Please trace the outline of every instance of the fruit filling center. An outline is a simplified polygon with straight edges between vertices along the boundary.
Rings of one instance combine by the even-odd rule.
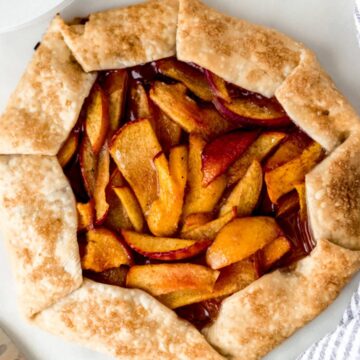
[[[224,299],[248,286],[262,275],[281,267],[288,266],[310,253],[315,245],[308,222],[306,201],[305,176],[325,156],[321,146],[296,127],[275,98],[269,99],[231,84],[211,72],[196,65],[182,62],[173,57],[136,67],[99,73],[97,80],[84,104],[77,123],[58,153],[58,158],[71,185],[77,201],[78,221],[78,239],[84,276],[111,285],[144,290],[200,329],[215,319]]]

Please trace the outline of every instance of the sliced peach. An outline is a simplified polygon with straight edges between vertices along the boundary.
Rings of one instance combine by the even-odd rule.
[[[185,217],[181,231],[183,233],[184,233],[189,230],[194,228],[205,224],[211,221],[213,217],[211,213],[195,213],[189,215]]]
[[[297,191],[293,191],[281,197],[278,202],[277,207],[276,216],[279,217],[289,214],[289,213],[299,209],[299,197]]]
[[[223,100],[228,103],[232,101],[229,93],[226,86],[226,82],[220,77],[213,73],[208,70],[205,70],[206,77],[208,81],[210,87],[215,96],[222,99]]]
[[[216,269],[222,268],[238,261],[240,261],[252,255],[272,241],[282,235],[282,231],[272,217],[245,217],[245,218],[235,219],[223,227],[212,244],[208,249],[206,255],[206,261],[211,268]]]
[[[285,237],[281,236],[271,242],[267,245],[260,251],[261,261],[261,265],[265,270],[270,268],[277,261],[291,250],[291,244],[289,240]]]
[[[228,197],[225,202],[220,209],[220,216],[221,216],[229,212],[233,207],[237,207],[237,215],[240,217],[249,216],[253,211],[258,203],[262,188],[263,180],[263,173],[262,168],[259,162],[255,160],[250,166],[244,176],[233,189]]]
[[[80,144],[79,157],[80,167],[83,180],[85,188],[89,196],[92,197],[94,193],[96,184],[97,157],[94,152],[90,141],[87,135],[84,134],[81,145]]]
[[[78,147],[79,139],[79,132],[73,130],[65,142],[60,149],[57,155],[58,160],[60,164],[60,166],[64,168],[73,157]]]
[[[115,168],[112,172],[110,178],[108,187],[111,188],[120,187],[125,186],[125,180],[118,168]]]
[[[163,111],[153,105],[154,109],[154,117],[153,122],[155,126],[155,130],[160,143],[165,152],[168,153],[171,147],[179,145],[181,140],[182,130],[180,126],[175,122],[170,119]]]
[[[272,202],[276,203],[281,196],[289,192],[295,188],[295,185],[305,180],[305,176],[323,157],[324,153],[321,147],[318,143],[311,143],[298,157],[271,171],[265,173],[265,180],[269,196]]]
[[[106,194],[107,196],[107,201],[109,205],[109,210],[106,217],[105,221],[105,225],[111,229],[116,231],[120,231],[122,229],[132,230],[133,226],[127,212],[118,196],[115,193],[114,188],[119,187],[125,186],[125,180],[120,172],[117,168],[112,172]]]
[[[157,174],[153,164],[154,157],[162,150],[154,131],[149,120],[145,119],[131,122],[122,127],[114,136],[110,145],[110,153],[122,174],[130,185],[138,200],[144,213],[146,214],[151,205],[158,197],[157,190]]]
[[[138,288],[146,291],[155,296],[169,293],[177,290],[194,289],[211,291],[219,275],[219,272],[212,270],[207,267],[195,264],[185,263],[177,264],[167,264],[145,265],[138,265],[131,267],[127,275],[126,282],[126,286],[132,288]]]
[[[233,209],[214,220],[200,226],[194,227],[187,231],[181,233],[181,237],[188,239],[200,240],[207,239],[214,240],[216,236],[223,227],[237,216],[237,210],[235,206]]]
[[[238,182],[245,174],[252,161],[256,160],[260,162],[285,138],[286,134],[282,132],[272,132],[268,131],[261,134],[250,146],[241,157],[232,164],[228,170],[227,174],[228,178],[228,187]]]
[[[95,84],[89,96],[86,109],[85,130],[88,137],[92,146],[94,153],[97,154],[100,150],[106,138],[109,125],[109,108],[108,99],[106,95],[99,85]]]
[[[75,156],[73,160],[64,168],[64,172],[71,186],[73,192],[77,200],[84,203],[89,200],[89,196],[85,187],[80,162],[80,145],[79,148],[79,152]]]
[[[128,270],[128,266],[119,266],[121,267],[114,268],[101,272],[85,271],[84,276],[98,282],[110,285],[125,287],[126,283],[126,278]]]
[[[94,205],[93,201],[90,201],[86,203],[77,203],[76,205],[78,217],[78,231],[88,230],[93,227],[94,213]]]
[[[206,137],[211,137],[228,131],[235,127],[220,116],[218,112],[212,108],[200,108],[196,103],[196,102],[186,95],[186,87],[180,83],[171,85],[160,82],[155,82],[150,92],[150,96],[153,102],[175,122],[183,128],[187,133],[196,133]]]
[[[134,228],[138,233],[144,230],[145,223],[143,214],[140,206],[135,196],[129,187],[125,186],[119,187],[112,188],[120,200],[125,209],[130,220]]]
[[[127,71],[122,69],[123,70],[117,70],[111,71],[106,75],[103,86],[104,90],[107,94],[109,99],[109,128],[110,136],[119,128],[122,115],[124,108],[125,98],[127,85],[128,75]]]
[[[108,185],[110,176],[110,159],[109,150],[106,142],[101,150],[99,154],[97,167],[95,188],[94,191],[94,196],[96,216],[96,224],[100,224],[104,221],[108,211],[109,207],[106,197],[106,189]]]
[[[183,62],[178,61],[174,58],[167,58],[157,62],[157,68],[160,73],[178,81],[182,82],[188,89],[201,99],[207,101],[211,101],[213,98],[213,96],[205,76],[204,74],[195,68]]]
[[[134,228],[126,210],[121,201],[115,193],[113,189],[109,189],[107,196],[107,201],[109,205],[109,210],[105,219],[104,225],[109,228],[113,230],[118,232],[122,229],[132,230]]]
[[[233,133],[225,134],[206,144],[202,153],[202,166],[203,178],[202,182],[204,186],[208,185],[215,179],[226,172],[230,165],[240,157],[249,147],[255,140],[259,133],[258,131],[238,131]]]
[[[125,230],[121,230],[122,234],[126,242],[132,249],[141,254],[152,259],[167,260],[178,260],[192,257],[200,253],[206,249],[211,242],[210,240],[198,241],[193,240],[172,238],[156,237],[148,235]]]
[[[82,259],[82,268],[85,270],[91,270],[96,272],[100,272],[123,265],[132,265],[132,259],[131,254],[121,242],[119,238],[111,231],[105,228],[96,228],[98,229],[91,230],[86,233],[86,237],[87,243],[85,249],[85,253]]]
[[[187,182],[188,162],[188,148],[183,145],[174,147],[170,150],[169,159],[169,166],[170,174],[172,178],[179,186],[182,190],[182,194],[184,191],[184,189]]]
[[[139,82],[133,81],[130,88],[130,97],[129,102],[130,120],[136,120],[141,118],[145,118],[152,119],[153,115],[153,110],[152,112],[150,101],[143,85]]]
[[[301,154],[313,141],[304,133],[300,131],[295,131],[287,136],[287,137],[279,147],[270,158],[266,161],[265,168],[266,171],[270,171],[292,160],[301,155]]]
[[[298,194],[299,201],[300,207],[300,219],[303,221],[305,221],[307,217],[307,209],[306,196],[306,192],[305,183],[295,184],[295,188]]]
[[[147,118],[150,122],[154,130],[159,141],[168,151],[171,147],[179,144],[182,130],[180,126],[169,118],[164,112],[153,104],[147,94],[143,85],[138,82],[133,82],[130,91],[129,115],[131,120],[135,120],[141,118]]]
[[[206,187],[203,187],[202,182],[203,175],[201,169],[202,164],[201,155],[206,144],[206,143],[200,136],[192,134],[189,139],[189,154],[188,177],[187,191],[185,199],[185,203],[183,212],[185,217],[190,214],[195,213],[208,212],[212,212],[222,195],[226,187],[226,179],[225,175],[221,175]]]
[[[182,212],[185,188],[187,177],[188,156],[186,146],[179,146],[171,149],[169,163],[163,153],[158,154],[153,161],[157,172],[159,193],[158,199],[153,202],[147,214],[147,222],[150,230],[154,235],[161,236],[171,236],[177,231],[178,225]]]
[[[245,260],[233,264],[220,270],[220,274],[216,282],[212,291],[196,290],[181,290],[172,292],[158,296],[157,299],[165,305],[172,309],[206,300],[230,295],[241,290],[253,282],[258,278],[257,272],[253,261]]]
[[[279,103],[274,98],[270,99],[262,98],[261,101],[258,97],[250,96],[248,97],[242,97],[234,99],[230,102],[227,102],[220,98],[215,98],[213,102],[220,114],[230,121],[239,125],[246,127],[253,127],[255,126],[273,128],[287,126],[291,124],[291,120],[286,114]]]
[[[255,262],[252,260],[246,259],[232,264],[220,270],[220,275],[214,287],[215,292],[222,296],[230,294],[240,290],[244,288],[257,279],[259,276]]]

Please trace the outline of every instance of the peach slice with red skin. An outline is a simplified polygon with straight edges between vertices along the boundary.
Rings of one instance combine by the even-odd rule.
[[[197,133],[206,138],[210,138],[233,129],[235,127],[224,119],[215,109],[208,107],[201,107],[192,99],[186,95],[186,87],[180,83],[171,85],[156,81],[150,91],[150,99],[175,122],[184,129],[187,133]]]
[[[64,168],[67,165],[74,155],[78,148],[79,140],[79,131],[77,130],[73,130],[65,142],[60,149],[57,155],[58,160],[60,164],[60,166]]]
[[[93,195],[95,203],[96,223],[98,225],[104,221],[109,209],[109,205],[106,198],[106,189],[108,185],[110,176],[110,158],[109,151],[107,143],[105,143],[100,152],[98,158],[95,187]]]
[[[206,290],[211,291],[219,275],[219,272],[212,270],[207,267],[195,264],[187,263],[180,263],[178,264],[166,264],[136,265],[131,267],[127,275],[126,286],[132,288],[139,288],[146,291],[155,296],[169,293],[173,291],[191,289]]]
[[[87,101],[86,113],[85,118],[85,131],[89,139],[95,154],[98,154],[107,136],[107,132],[109,127],[109,108],[108,99],[105,93],[98,84],[95,84],[91,92]]]
[[[90,198],[93,196],[95,190],[96,184],[97,159],[97,157],[94,152],[90,141],[87,135],[85,133],[80,146],[79,153],[79,159],[80,167],[84,185],[87,192]]]
[[[245,174],[251,164],[255,160],[261,162],[286,136],[286,134],[282,132],[267,131],[260,134],[258,138],[253,142],[240,158],[233,163],[229,168],[227,172],[228,186],[230,186],[238,182]]]
[[[94,205],[93,201],[90,200],[89,202],[85,203],[77,203],[76,205],[78,217],[78,232],[80,232],[85,230],[89,230],[94,227],[93,226],[94,219],[95,213]]]
[[[249,147],[255,140],[260,133],[257,131],[239,131],[223,135],[208,143],[205,146],[202,153],[202,166],[203,178],[202,182],[203,186],[207,186],[215,179],[226,172],[230,165],[234,163]]]
[[[208,249],[206,255],[207,264],[214,269],[219,269],[247,258],[255,253],[280,236],[282,236],[282,231],[273,218],[260,216],[258,217],[248,217],[236,219],[232,221],[223,227],[212,244]]]
[[[291,121],[284,111],[275,99],[259,99],[253,96],[248,97],[244,97],[232,99],[231,102],[227,102],[220,98],[215,98],[213,102],[216,108],[223,117],[228,120],[244,127],[260,127],[275,128],[284,127],[290,125]]]
[[[205,101],[211,101],[213,97],[212,91],[211,91],[205,76],[202,72],[195,68],[183,62],[178,61],[174,58],[167,58],[157,62],[157,68],[160,73],[173,79],[177,80],[181,82],[192,92],[201,99]]]
[[[181,233],[182,238],[198,240],[207,239],[214,240],[216,236],[223,227],[237,216],[237,211],[236,206],[228,212],[222,215],[218,218],[202,225],[193,227],[189,230]]]
[[[254,262],[249,260],[244,260],[230,265],[220,270],[220,274],[212,290],[210,291],[196,289],[198,290],[179,290],[158,296],[157,299],[165,305],[172,309],[191,304],[207,300],[230,295],[241,290],[256,280],[258,276]]]
[[[244,176],[233,189],[223,205],[221,206],[219,214],[221,216],[229,212],[233,207],[237,207],[237,215],[240,217],[249,216],[254,210],[258,203],[262,188],[263,180],[263,175],[262,168],[259,162],[255,160],[250,166]]]
[[[105,228],[96,228],[98,229],[89,230],[86,234],[86,239],[87,243],[85,247],[85,253],[82,259],[82,268],[85,270],[91,270],[96,272],[100,272],[123,265],[132,265],[133,262],[131,254],[128,249],[124,246],[119,238],[111,231]]]
[[[205,70],[205,74],[210,87],[215,97],[217,97],[223,100],[228,103],[232,101],[229,93],[227,89],[225,80],[208,70]]]
[[[149,258],[167,261],[178,260],[190,258],[204,251],[210,244],[212,240],[206,240],[200,241],[184,239],[157,237],[151,236],[146,234],[138,233],[132,231],[122,230],[121,232],[125,241],[133,250]]]
[[[184,217],[185,217],[193,213],[212,212],[220,199],[226,187],[226,179],[225,175],[221,175],[211,182],[207,187],[203,187],[202,182],[203,175],[201,168],[202,164],[201,155],[206,144],[206,142],[199,135],[191,134],[189,138],[189,154],[188,177],[187,190],[183,212]]]
[[[163,153],[158,154],[154,159],[154,163],[157,173],[159,196],[151,205],[147,215],[147,222],[150,230],[154,235],[161,236],[171,236],[177,231],[178,225],[182,212],[185,187],[187,179],[188,156],[186,146],[179,146],[171,149],[169,159],[169,163]]]
[[[265,181],[267,186],[268,194],[272,202],[276,203],[281,196],[291,191],[295,188],[295,185],[305,180],[305,176],[323,157],[324,153],[321,147],[318,143],[312,142],[298,157],[271,171],[265,173]]]
[[[126,92],[128,78],[128,74],[126,70],[114,70],[106,74],[103,84],[103,88],[105,92],[108,96],[109,102],[109,138],[119,128],[121,119],[123,114]]]
[[[144,213],[147,213],[151,205],[158,198],[157,189],[157,174],[153,164],[153,159],[162,150],[155,133],[148,119],[142,119],[128,123],[122,127],[114,136],[110,145],[110,153],[115,162],[122,174],[129,184],[134,192]]]

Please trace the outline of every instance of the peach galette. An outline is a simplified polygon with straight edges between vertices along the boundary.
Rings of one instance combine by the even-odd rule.
[[[323,159],[325,153],[321,146],[293,124],[275,97],[269,99],[226,82],[208,70],[170,57],[137,67],[100,73],[86,100],[76,125],[58,153],[58,158],[71,185],[77,201],[78,220],[78,238],[81,251],[81,261],[85,276],[107,284],[143,289],[196,325],[201,328],[215,318],[222,299],[242,289],[270,270],[290,264],[309,254],[315,245],[308,225],[305,192],[305,175]]]
[[[20,301],[26,317],[41,328],[122,359],[258,359],[316,316],[332,302],[346,282],[360,267],[360,130],[358,116],[321,68],[313,54],[302,45],[275,31],[221,14],[196,0],[153,0],[142,4],[93,14],[69,24],[56,16],[0,120],[0,152],[7,155],[0,155],[0,199],[2,228],[13,260]]]

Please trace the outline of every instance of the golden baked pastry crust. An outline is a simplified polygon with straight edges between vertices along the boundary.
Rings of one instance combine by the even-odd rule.
[[[360,203],[360,172],[359,168],[360,142],[360,134],[359,129],[354,128],[354,130],[344,143],[338,147],[320,164],[312,172],[308,174],[306,179],[308,208],[314,234],[317,239],[325,238],[345,248],[355,250],[360,250],[360,219],[359,215]]]
[[[294,122],[327,150],[331,151],[348,137],[359,125],[359,117],[343,95],[339,92],[329,76],[321,67],[313,53],[307,49],[302,52],[299,64],[276,91],[275,95]]]
[[[102,284],[85,279],[81,287],[51,307],[47,308],[36,316],[33,321],[42,328],[55,334],[80,343],[98,351],[103,351],[119,359],[174,359],[218,360],[225,359],[215,351],[200,333],[189,323],[178,318],[174,312],[158,302],[155,298],[140,290],[134,289],[128,289]]]
[[[193,62],[209,70],[228,81],[242,87],[269,97],[273,96],[276,90],[299,63],[300,56],[303,45],[276,31],[222,14],[196,0],[180,0],[176,47],[178,60]]]
[[[169,359],[222,359],[217,350],[229,359],[258,359],[316,316],[331,303],[348,280],[360,267],[360,195],[359,149],[360,129],[358,116],[321,67],[312,53],[301,44],[275,31],[221,14],[195,0],[154,0],[144,4],[93,14],[85,25],[68,25],[59,17],[55,18],[0,120],[0,154],[37,154],[33,155],[0,155],[0,202],[2,225],[14,266],[20,299],[26,316],[42,328],[100,351],[107,352],[120,359],[142,359],[145,352],[150,358]],[[143,291],[118,288],[82,279],[76,235],[77,220],[74,199],[71,189],[55,157],[44,155],[55,155],[76,122],[84,99],[88,95],[96,75],[87,71],[127,67],[176,54],[180,60],[197,63],[232,83],[267,96],[275,95],[295,123],[328,151],[333,152],[306,177],[306,187],[309,216],[317,244],[311,255],[289,269],[276,271],[261,278],[224,301],[217,320],[203,331],[205,338],[194,328]],[[55,263],[51,268],[47,266],[50,256]],[[97,316],[90,321],[89,311]]]
[[[289,270],[278,270],[264,276],[244,289],[224,300],[217,319],[211,326],[202,330],[206,337],[220,352],[232,359],[259,359],[298,329],[314,318],[334,300],[342,288],[360,267],[360,253],[340,247],[326,240],[319,240],[315,248],[309,256],[297,262],[295,266]]]
[[[4,113],[0,116],[0,154],[31,154],[56,155],[62,144],[75,124],[80,112],[83,103],[96,79],[96,74],[86,74],[76,61],[64,42],[59,29],[59,19],[55,17],[49,28],[14,92],[10,98]]]
[[[0,207],[2,228],[11,257],[17,286],[19,300],[25,316],[30,317],[47,307],[53,304],[80,286],[82,282],[82,275],[77,238],[77,216],[75,206],[75,199],[71,188],[56,157],[25,155],[0,155]]]
[[[61,26],[61,31],[67,44],[85,71],[90,71],[111,69],[128,67],[175,55],[175,36],[177,24],[178,0],[153,0],[137,5],[91,14],[85,25],[67,25],[63,22]]]

